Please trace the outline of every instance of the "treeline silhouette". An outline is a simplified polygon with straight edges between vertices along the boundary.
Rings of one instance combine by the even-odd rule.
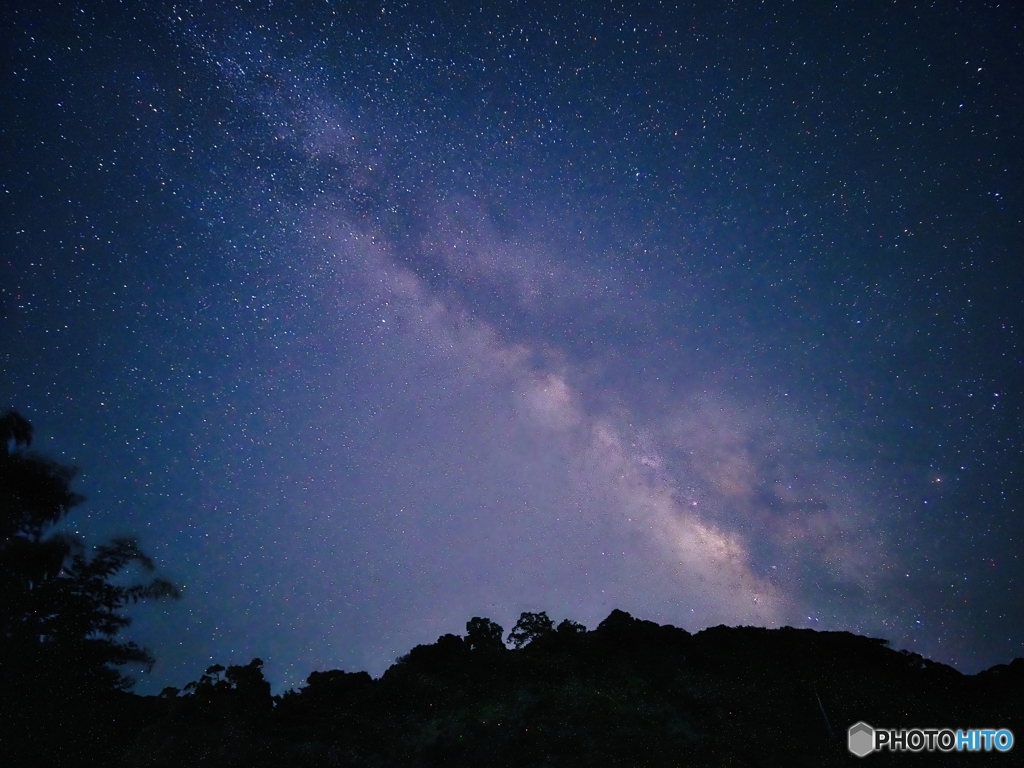
[[[447,634],[404,655],[377,680],[364,672],[314,671],[301,689],[273,696],[259,659],[238,666],[211,665],[196,681],[154,696],[136,696],[117,668],[126,662],[151,662],[148,652],[114,638],[127,621],[118,611],[131,600],[174,595],[173,585],[161,580],[131,587],[114,586],[109,578],[129,561],[152,565],[128,539],[104,546],[87,558],[80,544],[49,531],[80,499],[68,490],[72,471],[27,452],[32,430],[22,418],[9,414],[0,423],[3,536],[2,712],[0,754],[5,765],[199,766],[683,766],[829,766],[856,762],[846,749],[846,728],[860,720],[884,727],[1010,728],[1019,738],[1024,732],[1024,658],[969,677],[911,652],[891,650],[886,641],[842,632],[719,626],[695,633],[634,618],[615,609],[594,631],[568,619],[556,624],[544,613],[523,613],[509,634],[488,618],[472,617],[463,636]],[[1012,764],[1021,754],[1019,745],[1009,753],[977,753],[962,757],[973,765]],[[928,759],[928,755],[876,754],[866,759],[881,764]]]
[[[212,667],[183,693],[172,688],[146,701],[148,723],[120,759],[123,766],[679,766],[683,765],[816,766],[845,764],[857,760],[846,749],[846,729],[858,720],[891,727],[1018,727],[1024,720],[1024,658],[971,677],[912,653],[890,649],[885,641],[841,632],[718,626],[696,634],[634,618],[616,609],[592,632],[568,620],[554,627],[545,614],[524,613],[509,638],[520,647],[508,650],[500,640],[502,628],[486,619],[472,618],[465,637],[447,634],[432,644],[416,646],[376,680],[364,672],[313,672],[302,689],[272,697],[258,659],[243,667]],[[971,764],[1011,764],[1007,754],[972,754]],[[925,756],[879,754],[869,758],[881,764]]]

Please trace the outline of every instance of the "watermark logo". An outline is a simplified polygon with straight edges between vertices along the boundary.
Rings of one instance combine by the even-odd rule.
[[[961,752],[988,751],[1007,752],[1012,748],[1014,741],[1013,733],[1008,729],[990,729],[986,728],[968,729],[932,728],[890,729],[873,727],[860,721],[848,729],[848,750],[859,758],[876,751],[886,750],[896,752],[918,752],[922,751]]]
[[[859,722],[849,728],[848,733],[848,749],[855,755],[859,757],[865,756],[874,750],[874,728],[863,722]]]

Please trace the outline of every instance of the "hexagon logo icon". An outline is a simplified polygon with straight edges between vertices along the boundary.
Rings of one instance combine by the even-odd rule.
[[[873,727],[863,722],[859,722],[848,728],[848,748],[851,753],[859,757],[863,757],[874,751],[874,731]]]

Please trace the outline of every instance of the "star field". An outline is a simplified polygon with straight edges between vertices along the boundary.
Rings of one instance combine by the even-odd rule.
[[[693,630],[720,623],[843,629],[876,636],[970,672],[1024,655],[1022,444],[1024,178],[1021,9],[1011,4],[706,3],[682,8],[620,5],[309,3],[92,3],[4,6],[0,173],[0,405],[17,409],[35,424],[39,448],[82,469],[75,487],[89,499],[67,521],[90,541],[131,532],[184,592],[180,602],[139,608],[128,636],[152,648],[159,662],[139,692],[192,680],[205,665],[263,658],[275,688],[290,687],[318,668],[384,670],[400,653],[485,615],[509,627],[525,609],[595,625],[614,608]]]

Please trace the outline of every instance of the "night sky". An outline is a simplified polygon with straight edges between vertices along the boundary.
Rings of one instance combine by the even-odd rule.
[[[207,665],[263,658],[276,691],[299,684],[313,669],[384,670],[400,653],[485,615],[510,628],[523,610],[595,625],[614,608],[695,631],[714,624],[809,627],[872,634],[970,673],[1024,654],[1024,9],[1019,3],[705,2],[678,8],[601,4],[183,3],[3,3],[0,117],[0,401],[33,421],[38,449],[81,468],[75,487],[88,498],[67,522],[91,543],[129,532],[183,590],[182,600],[139,607],[127,637],[151,647],[159,662],[139,692],[196,679]]]

